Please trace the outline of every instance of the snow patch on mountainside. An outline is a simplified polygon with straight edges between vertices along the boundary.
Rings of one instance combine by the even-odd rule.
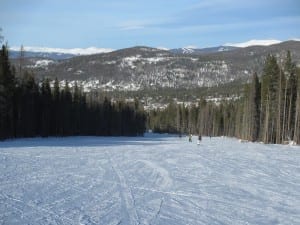
[[[35,62],[35,65],[29,66],[27,67],[30,68],[42,68],[40,67],[44,68],[48,67],[49,63],[50,64],[56,63],[52,60],[48,60],[44,59],[45,60],[39,60]]]
[[[278,44],[282,42],[283,41],[270,39],[266,40],[259,40],[253,39],[255,40],[250,40],[246,42],[236,43],[227,43],[223,45],[226,46],[241,47],[244,48],[242,47],[257,46],[267,46],[275,44]]]
[[[156,47],[157,49],[162,50],[169,51],[170,49],[165,47],[159,46],[160,47]]]

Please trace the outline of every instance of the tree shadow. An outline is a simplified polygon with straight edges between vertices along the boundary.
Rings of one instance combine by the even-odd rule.
[[[145,134],[144,136],[134,137],[123,137],[125,136],[117,137],[90,136],[81,136],[59,137],[53,137],[41,138],[43,137],[30,138],[10,139],[0,142],[0,148],[9,148],[32,147],[86,147],[109,146],[117,146],[140,145],[144,146],[155,145],[159,145],[163,142],[169,137],[172,137],[172,135],[162,134]]]

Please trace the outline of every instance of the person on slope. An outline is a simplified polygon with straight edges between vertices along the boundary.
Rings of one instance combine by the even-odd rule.
[[[198,146],[202,140],[202,138],[201,134],[199,134],[198,139],[198,144],[197,142]]]

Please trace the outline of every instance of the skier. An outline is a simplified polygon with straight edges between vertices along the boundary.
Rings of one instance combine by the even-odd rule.
[[[189,142],[192,142],[192,134],[190,134],[189,137]]]
[[[201,134],[199,134],[198,139],[198,143],[196,144],[200,145],[201,140],[202,142],[202,138]]]

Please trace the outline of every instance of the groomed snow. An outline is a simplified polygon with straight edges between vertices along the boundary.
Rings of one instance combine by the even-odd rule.
[[[92,137],[49,138],[22,139],[0,142],[0,224],[114,224],[217,224],[300,224],[300,146],[265,145],[256,143],[240,143],[237,139],[225,138],[204,138],[201,144],[197,145],[195,136],[191,144],[186,137],[181,138],[173,136],[151,134],[138,138],[112,137],[114,138]]]

